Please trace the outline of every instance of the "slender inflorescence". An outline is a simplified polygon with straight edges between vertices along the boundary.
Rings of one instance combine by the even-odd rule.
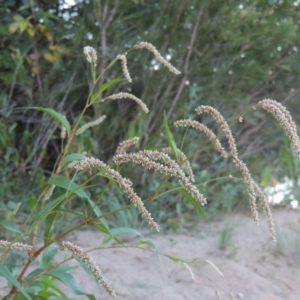
[[[78,246],[70,242],[69,242],[64,241],[60,243],[62,250],[66,250],[70,252],[75,257],[83,262],[89,268],[96,278],[99,283],[111,297],[115,298],[116,296],[115,292],[106,279],[103,275],[100,269],[96,264],[92,258],[91,256],[86,253]]]
[[[197,188],[193,185],[188,177],[184,173],[181,169],[177,162],[173,160],[165,153],[157,151],[143,150],[145,151],[140,151],[136,153],[132,153],[126,154],[124,153],[114,156],[113,160],[116,165],[127,162],[133,162],[141,165],[145,167],[150,170],[155,170],[159,172],[174,177],[178,177],[179,181],[184,187],[194,198],[198,200],[201,205],[205,205],[207,203],[205,198],[199,192]],[[165,165],[164,165],[153,160],[158,160],[162,161]]]
[[[146,42],[142,42],[138,44],[133,46],[134,49],[140,49],[144,48],[148,50],[153,53],[157,60],[158,61],[162,64],[169,69],[169,71],[177,75],[181,73],[180,71],[175,68],[175,67],[162,57],[160,53],[158,51],[152,44]]]
[[[61,139],[65,139],[66,137],[66,128],[63,126],[62,126],[60,135]]]
[[[254,182],[254,187],[256,191],[256,192],[261,200],[263,207],[263,209],[267,217],[269,228],[270,234],[272,239],[275,244],[276,241],[276,234],[274,229],[274,225],[273,221],[272,214],[268,201],[267,196],[262,191],[258,184]]]
[[[195,110],[197,114],[208,113],[214,118],[221,127],[226,137],[227,137],[233,161],[242,173],[243,181],[246,187],[247,192],[249,196],[250,207],[253,219],[254,219],[255,223],[258,223],[258,214],[256,202],[256,195],[260,198],[265,212],[266,212],[268,220],[270,234],[273,241],[276,241],[275,233],[271,211],[266,197],[261,189],[254,181],[248,168],[244,162],[239,159],[237,150],[235,142],[228,124],[220,113],[215,109],[209,106],[201,106]]]
[[[189,178],[192,182],[195,182],[194,174],[191,166],[190,163],[187,158],[185,154],[185,153],[178,149],[177,149],[181,160],[182,160],[181,162],[184,166],[185,164],[187,174]],[[166,153],[171,153],[171,148],[169,147],[165,148],[163,148],[162,151]]]
[[[297,128],[288,110],[282,105],[278,102],[274,100],[268,99],[264,99],[258,103],[258,107],[259,106],[263,108],[274,116],[276,120],[278,120],[284,129],[287,135],[291,141],[291,145],[293,149],[297,155],[299,160],[300,160],[300,142],[299,137],[297,133]]]
[[[226,158],[227,156],[228,158],[228,154],[222,146],[219,141],[215,134],[206,126],[202,124],[197,121],[189,119],[182,119],[184,120],[179,120],[174,122],[174,126],[177,127],[191,127],[196,129],[204,133],[209,139],[213,144],[217,151],[219,151],[222,156]]]
[[[124,76],[125,77],[127,81],[131,83],[132,81],[132,79],[131,79],[129,71],[127,67],[127,62],[126,55],[124,54],[120,55],[120,54],[116,57],[120,60],[121,60],[122,65],[122,69]]]
[[[55,185],[50,185],[52,186],[48,186],[46,191],[43,196],[43,201],[47,201],[52,195],[55,188]]]
[[[242,161],[237,157],[233,157],[234,164],[238,167],[242,174],[244,184],[246,188],[249,198],[250,207],[253,219],[257,225],[259,220],[258,216],[258,212],[256,202],[256,194],[255,183],[248,168],[244,162]]]
[[[134,191],[131,187],[132,183],[129,179],[123,178],[120,173],[106,165],[105,163],[98,159],[92,157],[90,158],[85,158],[73,166],[77,170],[86,170],[90,171],[95,168],[97,168],[105,171],[107,175],[113,178],[118,184],[121,189],[129,198],[132,202],[138,209],[142,215],[147,221],[150,227],[159,232],[159,227],[157,223],[152,218],[150,213],[148,212],[141,199]]]
[[[116,150],[116,155],[123,153],[126,153],[128,148],[134,145],[139,141],[139,137],[134,137],[134,138],[126,140],[120,143]]]
[[[198,115],[202,114],[203,113],[208,113],[212,115],[212,116],[221,127],[226,137],[227,137],[232,156],[235,157],[237,157],[238,152],[237,151],[235,140],[230,129],[228,124],[221,114],[215,109],[213,107],[209,106],[200,106],[195,110]]]
[[[149,110],[145,103],[140,99],[133,95],[129,93],[125,93],[121,92],[121,93],[114,94],[106,98],[112,100],[113,100],[125,98],[131,99],[136,102],[140,107],[141,105],[142,110],[146,113],[150,112],[149,111]]]
[[[34,248],[30,245],[24,244],[25,243],[15,242],[16,243],[6,241],[4,240],[0,240],[0,251],[3,248],[15,249],[20,250],[25,250],[29,251],[33,249]]]
[[[97,126],[98,125],[102,123],[106,117],[106,115],[104,115],[100,117],[93,121],[89,122],[85,124],[76,131],[75,134],[77,136],[84,132],[87,129],[91,127]]]
[[[93,63],[96,67],[97,61],[97,53],[95,49],[93,47],[89,46],[85,46],[83,51],[85,55],[87,60],[89,63]]]

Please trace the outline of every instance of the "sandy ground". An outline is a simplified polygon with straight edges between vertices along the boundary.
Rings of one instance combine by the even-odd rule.
[[[256,226],[249,216],[242,215],[226,216],[209,223],[200,223],[191,231],[181,234],[162,234],[143,236],[143,240],[151,241],[155,244],[157,251],[163,253],[190,261],[194,258],[199,258],[191,267],[194,276],[193,280],[190,272],[183,264],[177,263],[162,255],[157,258],[153,252],[131,248],[114,248],[114,243],[110,244],[112,248],[93,251],[90,254],[100,267],[104,275],[114,288],[118,299],[156,300],[207,299],[218,299],[215,289],[219,291],[220,299],[230,299],[228,293],[232,292],[236,299],[259,300],[300,300],[300,211],[290,210],[274,211],[274,216],[278,241],[274,247],[268,236],[267,222],[262,215],[260,224]],[[81,287],[87,292],[95,295],[97,299],[111,299],[80,267],[71,272]],[[86,250],[100,246],[104,236],[96,232],[83,231],[69,237],[69,240]],[[133,237],[128,237],[122,241],[127,245],[137,245],[141,238]],[[86,297],[74,295],[68,291],[69,299],[87,299]],[[212,261],[223,274],[223,279],[215,268],[204,260]],[[65,256],[67,252],[61,252],[61,257]]]

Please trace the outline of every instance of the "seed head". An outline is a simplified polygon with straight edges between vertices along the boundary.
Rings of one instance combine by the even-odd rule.
[[[93,121],[89,122],[85,124],[76,131],[75,134],[77,136],[84,132],[87,129],[91,127],[92,127],[96,126],[100,124],[105,120],[106,116],[107,115],[104,115],[100,117]]]
[[[126,55],[124,54],[120,55],[117,56],[117,57],[120,61],[121,59],[122,65],[122,69],[124,76],[125,77],[127,81],[131,83],[132,81],[132,79],[131,79],[129,71],[127,67],[127,62]]]
[[[149,110],[145,103],[140,99],[133,95],[129,93],[125,93],[121,92],[121,93],[114,94],[106,98],[112,100],[126,98],[131,99],[136,102],[140,107],[141,105],[142,110],[146,113],[150,112],[149,111]]]
[[[162,64],[169,69],[169,71],[177,75],[181,73],[180,71],[175,68],[175,67],[162,57],[160,53],[158,51],[152,44],[146,42],[142,42],[138,44],[133,46],[134,49],[140,49],[144,48],[148,50],[153,53],[157,60],[158,61]]]
[[[95,49],[93,47],[89,46],[85,46],[83,50],[84,53],[88,62],[94,64],[95,67],[97,63],[97,53]]]
[[[62,250],[66,250],[70,252],[75,257],[84,263],[91,271],[99,283],[112,298],[116,298],[116,296],[115,292],[106,279],[103,275],[100,269],[96,264],[92,258],[91,256],[86,253],[78,246],[70,242],[63,241],[60,245],[62,249]]]

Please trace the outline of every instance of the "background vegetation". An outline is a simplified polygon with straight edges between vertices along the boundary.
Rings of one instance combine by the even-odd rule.
[[[31,110],[14,108],[32,106],[51,107],[65,115],[71,122],[82,109],[91,81],[88,64],[83,63],[82,47],[89,45],[97,49],[100,56],[97,72],[101,72],[118,55],[140,41],[149,41],[183,73],[179,76],[173,76],[162,68],[158,74],[159,66],[149,52],[141,51],[128,54],[128,65],[133,79],[133,84],[119,83],[108,90],[109,94],[120,91],[131,92],[146,102],[151,111],[145,116],[134,103],[120,100],[104,106],[104,112],[107,116],[105,123],[81,135],[75,148],[108,162],[120,141],[136,135],[141,138],[140,147],[151,146],[152,137],[162,131],[163,114],[165,110],[170,123],[181,118],[194,118],[194,109],[200,105],[211,105],[218,109],[230,123],[236,120],[243,111],[264,98],[272,98],[286,106],[292,114],[296,122],[300,122],[299,88],[300,68],[300,32],[299,28],[300,12],[298,1],[267,1],[263,0],[243,1],[172,0],[150,1],[139,0],[117,1],[88,0],[76,1],[71,5],[64,1],[2,0],[0,7],[1,22],[0,27],[0,130],[0,211],[6,220],[13,217],[13,211],[18,203],[25,203],[30,195],[39,194],[44,187],[61,148],[60,125],[45,114]],[[298,177],[298,168],[282,129],[272,118],[262,111],[253,111],[245,116],[242,122],[232,127],[242,159],[247,163],[256,179],[264,185],[275,184],[287,176],[293,180],[292,193],[299,198]],[[244,206],[247,202],[242,184],[225,179],[212,182],[199,189],[209,198],[209,209],[216,211],[231,211]],[[233,166],[209,150],[192,158],[191,162],[196,174],[196,182],[205,182],[213,178],[227,176],[236,172]],[[189,224],[191,217],[188,213],[191,209],[178,198],[152,203],[151,209],[157,221],[166,220],[165,224],[176,227]],[[129,176],[136,183],[135,190],[143,197],[149,197],[160,181],[153,174],[147,181],[143,169],[127,167]],[[191,155],[208,141],[197,133],[190,130],[183,146],[184,152]],[[134,211],[129,210],[116,216],[124,224],[138,221]],[[109,204],[115,208],[123,204],[120,195],[111,193]],[[121,68],[111,70],[106,80],[122,76]],[[100,114],[96,106],[88,111],[89,121],[95,118]],[[172,128],[175,138],[180,142],[185,130]],[[200,120],[212,128],[212,119],[204,115]],[[22,205],[21,212],[26,213],[26,206]]]

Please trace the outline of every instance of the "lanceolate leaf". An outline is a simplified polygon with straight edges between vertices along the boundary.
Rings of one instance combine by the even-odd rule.
[[[70,133],[70,128],[71,128],[69,123],[65,117],[61,114],[57,112],[51,108],[35,107],[29,107],[32,109],[38,110],[44,112],[48,114],[57,120],[63,126],[64,126],[68,134]]]
[[[43,209],[33,216],[32,222],[31,226],[30,231],[35,228],[35,226],[39,223],[45,218],[57,207],[62,204],[65,199],[66,201],[65,195],[60,195],[60,196],[48,203],[47,203]]]
[[[56,270],[53,270],[47,273],[47,274],[59,280],[69,288],[74,294],[79,295],[86,295],[87,293],[83,291],[79,285],[71,274]]]
[[[185,199],[189,201],[194,207],[202,217],[206,220],[207,220],[206,216],[199,202],[193,197],[184,189],[182,188],[183,189],[179,189],[179,191]]]
[[[143,245],[144,245],[144,244],[149,246],[149,247],[154,253],[157,259],[158,259],[158,253],[155,245],[152,241],[144,240],[140,240],[138,244],[138,246]]]
[[[207,220],[207,218],[204,212],[202,207],[199,202],[180,185],[174,185],[169,183],[165,183],[166,187],[167,186],[173,190],[178,190],[185,199],[189,201],[202,217],[206,220]]]
[[[53,259],[57,253],[58,252],[58,248],[50,246],[49,245],[39,256],[39,264],[41,268],[48,268],[50,263]]]
[[[70,154],[65,157],[63,161],[63,165],[66,165],[74,161],[79,161],[85,159],[85,156],[83,154],[79,153],[72,153]]]
[[[130,234],[137,235],[141,237],[142,237],[142,234],[138,232],[138,231],[131,228],[123,227],[119,227],[121,228],[115,228],[110,230],[110,234],[113,236],[106,235],[103,240],[102,245],[104,245],[109,242],[112,238],[112,236],[114,237],[126,234]]]
[[[96,101],[98,97],[99,97],[101,93],[108,89],[108,88],[114,84],[123,80],[124,79],[117,78],[112,80],[111,80],[104,84],[99,88],[97,92],[94,93],[91,97],[90,104],[91,104]]]
[[[101,216],[102,214],[101,210],[98,207],[89,197],[81,187],[80,187],[69,179],[61,176],[59,176],[52,178],[49,182],[49,183],[73,192],[77,195],[82,199],[86,200],[92,208],[96,216]],[[107,221],[103,218],[101,220],[102,222],[107,228],[109,230]]]
[[[8,230],[14,232],[21,234],[23,233],[20,230],[14,223],[6,221],[1,221],[0,224],[0,226],[2,226]]]
[[[31,298],[21,285],[12,274],[6,266],[0,263],[0,275],[1,275],[5,278],[6,278],[9,283],[17,288],[20,292],[25,297],[24,299],[32,300],[31,299]]]
[[[169,128],[166,114],[164,111],[164,128],[168,143],[171,149],[174,156],[175,154],[176,160],[178,160],[178,149],[175,142],[174,138]]]
[[[88,196],[82,188],[80,187],[75,183],[69,179],[65,177],[61,176],[57,176],[49,180],[49,184],[57,186],[65,189],[71,192],[73,192],[81,198],[84,199],[84,198],[88,198]]]

